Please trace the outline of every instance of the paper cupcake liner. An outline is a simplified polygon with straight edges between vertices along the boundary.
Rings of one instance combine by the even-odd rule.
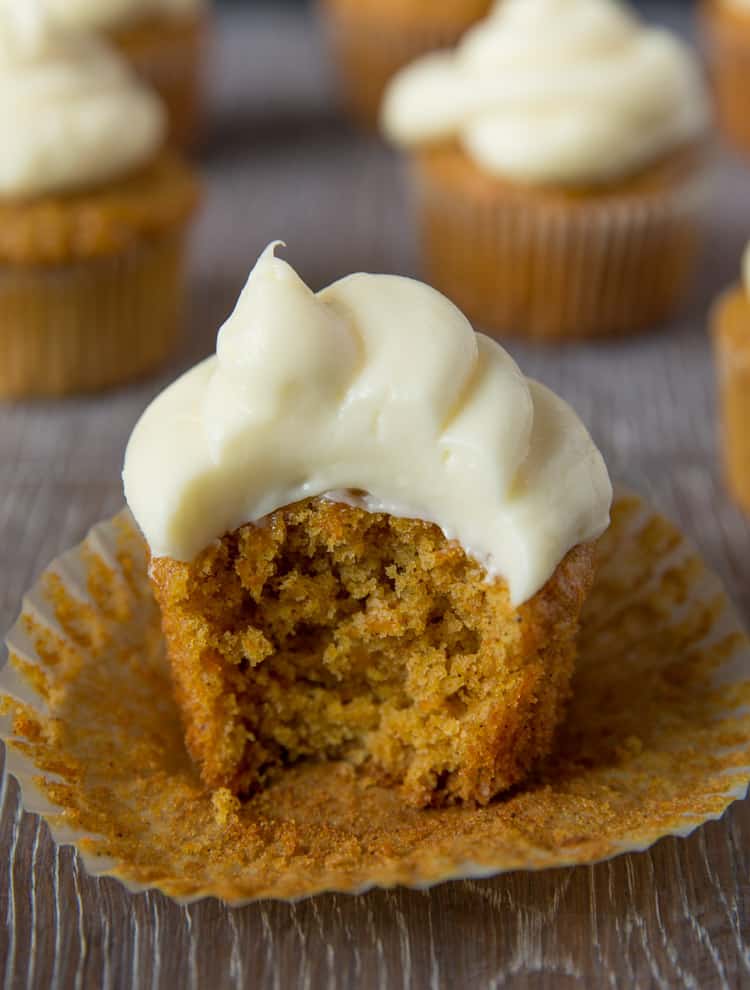
[[[142,78],[158,92],[166,106],[169,119],[169,137],[172,144],[184,149],[193,149],[204,135],[206,121],[204,73],[211,31],[208,17],[195,19],[186,25],[182,20],[172,28],[167,21],[161,21],[154,27],[154,37],[146,43],[140,37],[134,42],[127,33],[121,37],[116,34],[112,39]]]
[[[735,500],[746,512],[750,513],[750,385],[750,335],[747,331],[747,323],[750,319],[750,304],[743,289],[734,289],[720,298],[711,316],[711,324],[718,378],[718,388],[722,449],[726,481],[730,492]]]
[[[653,193],[615,195],[560,202],[507,192],[491,202],[485,197],[472,199],[435,178],[428,166],[418,162],[414,177],[426,279],[447,295],[482,329],[496,335],[517,335],[553,341],[626,335],[657,326],[667,320],[683,301],[691,283],[710,196],[710,170],[702,166],[680,184]]]
[[[708,43],[711,73],[719,122],[726,136],[741,150],[750,155],[750,18],[739,30],[737,21],[740,15],[722,13],[720,2],[706,2],[703,13],[704,31]]]
[[[182,228],[140,242],[121,255],[89,259],[58,266],[32,265],[0,265],[0,398],[59,395],[100,389],[133,380],[159,366],[171,352],[177,332],[183,291],[184,233]]]
[[[618,498],[611,529],[602,541],[600,571],[584,617],[573,701],[554,753],[533,779],[486,807],[420,811],[403,805],[394,791],[364,783],[346,764],[302,764],[286,771],[269,789],[242,805],[226,791],[205,794],[183,747],[179,718],[172,696],[157,608],[148,587],[146,549],[128,512],[94,528],[84,543],[55,562],[25,599],[21,616],[8,637],[10,660],[0,674],[3,703],[0,733],[6,742],[7,768],[20,782],[24,808],[44,816],[57,843],[74,844],[91,874],[117,877],[132,891],[156,888],[183,903],[212,895],[235,905],[259,898],[297,898],[328,890],[351,892],[400,884],[422,888],[448,879],[486,877],[502,872],[586,864],[646,848],[664,836],[685,836],[746,793],[750,772],[750,647],[720,585],[676,529],[632,495]]]
[[[424,23],[411,24],[395,19],[391,25],[381,18],[373,19],[364,12],[342,12],[335,4],[319,0],[318,5],[321,12],[335,66],[342,101],[347,112],[360,127],[370,130],[378,129],[380,107],[387,84],[399,70],[424,54],[439,49],[453,47],[470,26],[472,22],[442,23],[430,23],[430,12],[425,10]]]

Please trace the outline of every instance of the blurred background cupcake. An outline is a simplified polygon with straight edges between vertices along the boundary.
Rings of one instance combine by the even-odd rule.
[[[729,138],[746,153],[750,155],[750,0],[704,0],[703,17],[709,44],[709,55],[720,123]]]
[[[455,51],[427,55],[400,73],[388,88],[381,117],[385,134],[412,155],[427,279],[445,292],[485,330],[559,340],[631,333],[665,321],[680,303],[691,281],[707,201],[710,121],[709,102],[700,69],[688,47],[664,30],[648,27],[616,0],[502,0],[485,21],[471,30]]]
[[[726,478],[732,497],[750,514],[750,245],[744,257],[742,284],[733,287],[720,298],[712,313],[712,327],[718,371],[722,442]]]
[[[182,148],[194,145],[201,135],[204,121],[203,92],[203,72],[209,32],[208,0],[45,0],[49,9],[63,26],[73,29],[99,31],[128,59],[144,80],[157,90],[168,111],[170,140]]]
[[[198,200],[198,185],[191,171],[166,147],[166,116],[159,98],[140,81],[119,55],[93,36],[62,29],[50,21],[42,4],[0,0],[0,359],[0,398],[60,394],[118,384],[139,376],[160,364],[169,354],[178,328],[186,227]]]
[[[491,6],[491,0],[318,0],[328,30],[330,44],[339,78],[342,101],[353,119],[364,127],[373,128],[377,125],[379,108],[386,85],[397,71],[420,55],[438,48],[453,46],[471,25],[485,15]]]

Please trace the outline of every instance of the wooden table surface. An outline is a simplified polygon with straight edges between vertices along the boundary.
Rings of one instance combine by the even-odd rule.
[[[750,801],[737,804],[722,821],[701,829],[688,840],[664,840],[649,852],[593,867],[444,885],[429,892],[395,890],[358,897],[324,896],[294,905],[270,903],[231,912],[212,900],[182,909],[156,893],[130,897],[117,882],[90,880],[70,849],[55,850],[44,825],[19,809],[15,782],[3,783],[0,825],[0,980],[9,987],[200,987],[411,988],[722,987],[750,986],[749,897]],[[208,183],[205,210],[197,227],[186,339],[178,360],[161,379],[102,397],[0,408],[0,631],[14,620],[22,594],[46,563],[121,505],[120,464],[128,434],[146,403],[176,372],[206,354],[260,250],[275,237],[288,241],[287,257],[316,288],[356,269],[419,274],[405,178],[395,156],[374,141],[353,135],[334,112],[318,35],[301,14],[234,14],[221,21],[217,48],[213,136],[202,162]],[[605,453],[615,478],[639,490],[683,526],[724,579],[746,620],[750,619],[750,526],[726,500],[717,463],[712,359],[705,329],[709,300],[737,275],[740,250],[750,231],[750,172],[724,152],[717,172],[716,205],[706,258],[687,316],[671,327],[630,343],[552,351],[514,345],[510,348],[526,370],[558,390],[577,406]]]

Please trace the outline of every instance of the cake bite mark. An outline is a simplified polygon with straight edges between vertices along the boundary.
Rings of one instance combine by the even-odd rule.
[[[303,760],[343,759],[375,779],[398,786],[407,802],[419,806],[465,802],[485,804],[498,792],[516,784],[548,749],[568,697],[580,611],[593,579],[593,546],[572,550],[547,586],[525,606],[513,607],[504,581],[488,582],[482,569],[434,526],[315,498],[274,513],[264,527],[248,525],[228,535],[189,564],[163,558],[152,562],[151,579],[158,600],[189,747],[207,786],[247,795],[270,783],[281,769]]]

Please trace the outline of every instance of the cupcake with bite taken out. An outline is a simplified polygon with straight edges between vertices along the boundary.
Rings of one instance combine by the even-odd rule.
[[[455,44],[471,25],[486,15],[492,0],[319,0],[339,78],[342,101],[353,119],[367,129],[376,128],[380,104],[387,84],[399,69],[424,53]]]
[[[146,83],[155,88],[167,109],[170,140],[182,148],[194,145],[202,133],[204,118],[204,96],[203,73],[209,35],[208,0],[45,0],[48,8],[62,26],[75,31],[100,32],[130,62]]]
[[[130,439],[123,471],[127,500],[151,550],[150,578],[158,602],[187,744],[207,787],[251,795],[298,760],[337,761],[393,786],[413,805],[482,804],[522,780],[550,749],[570,692],[579,616],[593,580],[596,541],[608,524],[611,488],[604,462],[574,411],[545,387],[526,378],[499,344],[475,332],[458,309],[434,289],[406,278],[355,274],[315,295],[271,247],[259,259],[234,312],[219,334],[216,354],[179,379],[148,407]]]
[[[412,159],[426,275],[487,331],[555,341],[628,334],[664,323],[681,303],[691,283],[706,202],[709,153],[709,101],[697,61],[684,44],[666,31],[647,26],[617,0],[502,0],[488,19],[470,31],[455,50],[428,55],[402,71],[389,87],[381,112],[384,133]]]
[[[178,330],[187,225],[198,200],[198,185],[192,172],[165,146],[166,120],[160,100],[140,83],[120,57],[92,36],[66,32],[48,20],[41,6],[2,1],[0,5],[0,128],[4,136],[0,151],[0,397],[48,396],[97,389],[131,380],[156,368],[170,353]]]

